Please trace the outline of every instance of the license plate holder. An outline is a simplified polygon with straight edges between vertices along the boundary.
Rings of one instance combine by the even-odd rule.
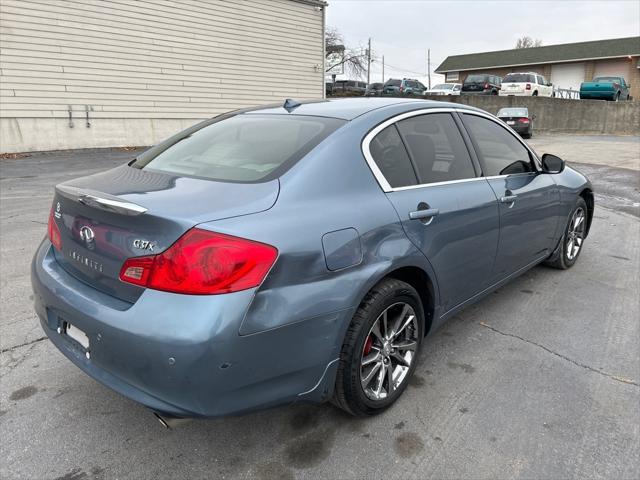
[[[76,343],[81,346],[88,356],[90,349],[90,343],[88,335],[83,331],[77,327],[73,325],[67,321],[63,321],[61,326],[60,333],[68,337]]]
[[[507,124],[510,125],[515,125],[515,121],[507,121]]]

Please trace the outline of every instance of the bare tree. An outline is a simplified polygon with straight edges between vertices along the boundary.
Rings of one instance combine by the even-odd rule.
[[[333,71],[342,66],[345,71],[355,76],[360,77],[367,73],[367,48],[362,46],[354,48],[345,46],[342,35],[334,28],[327,28],[325,35],[325,54],[327,61],[327,72]]]
[[[540,47],[542,44],[542,40],[538,39],[532,39],[531,37],[527,36],[523,36],[517,40],[515,48],[518,49],[537,47]]]

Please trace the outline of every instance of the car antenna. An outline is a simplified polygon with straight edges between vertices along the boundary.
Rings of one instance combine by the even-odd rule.
[[[283,105],[283,108],[287,110],[290,113],[295,109],[300,106],[301,106],[301,103],[293,99],[286,99]]]

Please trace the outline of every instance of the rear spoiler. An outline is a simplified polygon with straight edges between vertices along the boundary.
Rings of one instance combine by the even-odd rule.
[[[130,216],[136,216],[146,212],[147,208],[131,202],[124,201],[114,196],[86,189],[79,188],[66,185],[59,185],[55,187],[57,193],[64,197],[88,206],[99,209]]]

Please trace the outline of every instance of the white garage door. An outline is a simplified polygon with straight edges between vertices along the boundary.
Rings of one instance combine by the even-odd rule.
[[[551,81],[556,89],[557,88],[579,90],[581,82],[585,81],[585,63],[568,63],[566,64],[558,64],[552,65],[551,76]]]
[[[606,61],[596,62],[595,69],[594,77],[601,76],[612,76],[616,77],[620,76],[626,79],[628,72],[628,62],[624,59],[620,60],[610,60]]]

